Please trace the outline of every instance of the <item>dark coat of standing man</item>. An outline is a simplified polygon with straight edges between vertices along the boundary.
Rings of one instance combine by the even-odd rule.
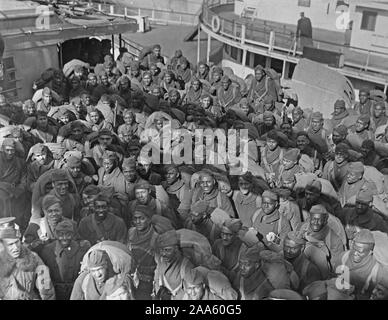
[[[312,26],[311,21],[309,18],[305,17],[304,12],[300,12],[300,18],[297,23],[297,27],[296,36],[299,41],[300,38],[300,47],[303,51],[303,47],[307,45],[308,46],[312,46],[313,45],[312,38]]]

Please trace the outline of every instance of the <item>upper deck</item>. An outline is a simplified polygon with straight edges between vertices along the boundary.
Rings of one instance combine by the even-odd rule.
[[[230,45],[252,53],[264,54],[268,56],[295,63],[304,56],[296,40],[296,25],[286,24],[257,19],[250,19],[242,17],[234,13],[234,1],[230,0],[204,0],[202,11],[200,18],[202,31],[203,30],[214,38]],[[337,68],[338,71],[347,76],[386,85],[388,84],[388,54],[381,51],[368,50],[361,48],[350,46],[350,33],[341,32],[335,32],[323,29],[313,28],[313,46],[318,49],[327,50],[343,54],[344,63],[342,68]],[[220,26],[219,31],[213,26],[219,20]]]

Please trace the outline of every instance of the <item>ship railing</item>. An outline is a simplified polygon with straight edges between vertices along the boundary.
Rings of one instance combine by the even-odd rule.
[[[198,24],[198,17],[200,13],[201,7],[198,12],[194,13],[167,10],[159,9],[155,9],[136,7],[138,8],[130,7],[126,7],[121,5],[117,5],[102,3],[96,3],[92,2],[91,5],[95,9],[113,16],[126,17],[147,17],[147,19],[151,24],[168,25],[186,25],[193,26]]]
[[[200,17],[201,23],[214,32],[213,25],[213,17],[217,16],[220,23],[220,28],[216,32],[224,37],[234,41],[238,44],[261,48],[266,48],[269,52],[274,51],[282,53],[288,56],[299,57],[303,57],[303,51],[296,37],[296,31],[288,27],[268,21],[247,19],[229,19],[221,16],[219,12],[223,12],[223,6],[232,5],[235,0],[204,0],[202,7],[202,13]],[[382,69],[382,65],[388,66],[388,53],[351,46],[348,44],[331,42],[317,39],[313,39],[313,45],[315,48],[337,52],[344,54],[344,65],[360,71],[367,71],[377,73],[388,74],[388,69]],[[224,11],[229,11],[225,8]]]

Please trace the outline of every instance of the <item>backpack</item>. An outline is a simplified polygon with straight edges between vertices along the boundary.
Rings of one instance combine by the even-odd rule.
[[[201,234],[195,231],[187,229],[180,229],[176,231],[178,233],[180,240],[180,246],[184,256],[188,258],[195,266],[202,266],[212,270],[219,269],[221,262],[217,257],[213,255],[211,246],[207,238]]]
[[[223,300],[237,300],[238,295],[236,291],[233,289],[231,284],[229,280],[222,272],[215,270],[210,270],[204,267],[200,266],[195,269],[206,277],[207,285],[211,293],[219,298]]]

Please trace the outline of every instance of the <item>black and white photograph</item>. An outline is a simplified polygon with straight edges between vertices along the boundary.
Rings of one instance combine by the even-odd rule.
[[[388,300],[388,73],[388,1],[373,0],[0,0],[0,300],[132,300],[123,304],[128,316],[146,320],[227,316],[246,320],[249,310],[259,317],[258,309],[268,303],[276,311],[273,300],[304,300],[304,307],[312,300]],[[113,320],[116,309],[101,305]],[[252,305],[246,300],[262,300]]]

